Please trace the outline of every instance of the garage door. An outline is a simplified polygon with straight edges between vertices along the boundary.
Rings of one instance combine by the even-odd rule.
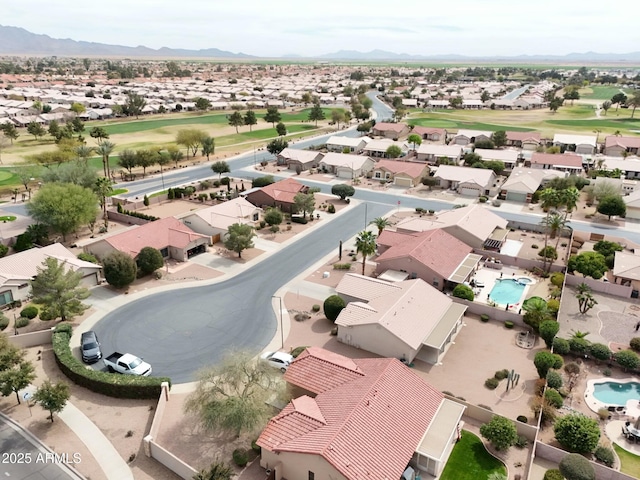
[[[634,208],[627,208],[625,218],[632,219],[640,219],[640,209]]]
[[[507,192],[506,199],[506,200],[518,202],[526,202],[527,194],[525,193],[511,192]]]
[[[479,196],[480,192],[479,190],[468,188],[462,188],[460,192],[462,194],[460,195],[471,196]]]
[[[394,184],[398,186],[407,187],[412,187],[412,181],[410,178],[396,177],[394,180]]]

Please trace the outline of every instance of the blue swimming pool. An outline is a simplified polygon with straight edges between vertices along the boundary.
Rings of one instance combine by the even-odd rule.
[[[488,297],[495,302],[502,305],[514,305],[520,302],[525,286],[524,284],[515,279],[497,279]]]
[[[622,383],[614,382],[608,381],[610,382],[599,383],[595,383],[593,395],[599,401],[608,405],[614,405],[625,406],[628,400],[640,400],[640,383],[636,382]]]

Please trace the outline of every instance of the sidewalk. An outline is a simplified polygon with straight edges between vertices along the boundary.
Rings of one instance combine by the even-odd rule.
[[[95,424],[76,407],[68,401],[66,407],[57,415],[82,441],[87,447],[98,463],[108,479],[113,480],[135,480],[129,467],[106,437]]]

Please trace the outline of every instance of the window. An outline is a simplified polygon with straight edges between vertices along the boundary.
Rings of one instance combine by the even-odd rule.
[[[315,476],[314,472],[310,471],[308,473],[308,480],[315,480]]]
[[[253,221],[258,221],[259,217],[259,213],[257,212],[253,214]]]
[[[169,252],[168,247],[166,247],[162,249],[161,248],[160,252],[163,258],[165,258],[169,257]]]
[[[380,171],[376,171],[374,175],[374,178],[379,179],[381,178],[381,173]]]
[[[9,290],[4,292],[0,293],[0,305],[5,305],[11,303],[13,300],[12,292]]]

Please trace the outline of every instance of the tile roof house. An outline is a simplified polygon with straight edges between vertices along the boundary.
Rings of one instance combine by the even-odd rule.
[[[604,151],[605,155],[618,156],[626,156],[627,154],[636,155],[640,152],[640,137],[612,136],[607,136],[605,139]]]
[[[508,179],[502,185],[500,189],[500,195],[501,199],[512,201],[530,203],[534,194],[540,186],[555,178],[561,178],[566,177],[569,173],[557,170],[533,168],[517,167],[511,173]]]
[[[531,168],[552,169],[568,172],[571,174],[579,174],[583,172],[582,156],[571,153],[559,154],[539,153],[537,152],[532,154],[531,160],[525,161],[525,166],[530,166]]]
[[[115,251],[123,252],[135,258],[144,247],[152,247],[158,249],[162,254],[164,258],[170,258],[180,261],[185,261],[192,256],[205,251],[211,240],[209,236],[197,233],[177,219],[172,217],[168,217],[163,219],[132,227],[122,232],[116,232],[89,243],[83,245],[84,251],[92,254],[99,258],[103,258]]]
[[[284,379],[293,386],[308,393],[294,399],[277,415],[271,419],[256,442],[262,449],[260,465],[273,471],[276,479],[321,479],[372,480],[399,479],[409,462],[427,473],[438,475],[446,462],[457,438],[457,430],[465,407],[448,399],[397,359],[387,358],[350,359],[317,347],[309,347],[288,368]]]
[[[420,184],[422,178],[429,175],[429,168],[425,163],[412,162],[389,160],[384,159],[378,161],[375,165],[372,174],[372,179],[377,180],[384,180],[391,181],[394,185],[406,187],[414,187]]]
[[[100,282],[101,266],[93,263],[80,260],[76,255],[61,244],[55,243],[45,247],[34,248],[0,258],[0,306],[19,300],[25,300],[31,291],[29,282],[37,275],[37,269],[43,267],[43,262],[48,258],[55,258],[60,263],[65,263],[68,268],[74,271],[82,273],[82,285],[88,287],[96,285]]]
[[[255,227],[260,218],[262,210],[249,202],[243,197],[240,197],[212,206],[188,212],[178,218],[182,222],[195,232],[211,237],[211,243],[214,244],[223,239],[228,230],[229,226],[236,223],[245,224]]]
[[[363,149],[371,140],[371,138],[366,136],[360,137],[332,136],[326,141],[326,147],[329,152],[344,153],[346,148],[351,153],[357,154],[361,153]]]
[[[457,145],[445,145],[422,143],[417,149],[417,159],[420,161],[424,161],[430,164],[436,164],[438,160],[444,158],[448,161],[456,165],[459,163],[463,156],[463,150],[461,146]]]
[[[434,178],[439,179],[441,188],[454,190],[463,195],[474,196],[489,195],[497,180],[496,174],[492,170],[451,165],[440,165],[434,173]]]
[[[289,148],[285,148],[276,157],[278,165],[286,165],[288,169],[295,171],[299,166],[300,171],[306,171],[312,168],[316,168],[324,155],[320,152]]]
[[[438,128],[428,127],[416,125],[410,133],[419,135],[423,140],[435,142],[444,143],[447,135],[447,130],[442,128]]]
[[[626,212],[625,217],[631,219],[640,219],[640,189],[628,195],[623,197],[626,207]]]
[[[640,255],[628,252],[629,251],[621,251],[619,252],[615,252],[614,265],[612,273],[614,278],[614,283],[627,286],[631,286],[634,290],[640,290]]]
[[[379,139],[371,140],[363,149],[362,153],[371,157],[378,158],[387,158],[387,149],[392,145],[397,146],[402,152],[401,156],[405,156],[410,148],[407,143],[403,141],[397,141],[387,138]]]
[[[248,192],[245,197],[248,201],[254,205],[262,208],[271,207],[278,207],[284,212],[292,213],[295,209],[295,205],[294,198],[297,193],[306,193],[309,188],[292,178],[288,178],[260,188],[253,189]]]
[[[505,170],[512,170],[516,165],[520,159],[520,152],[513,149],[485,149],[475,148],[474,153],[479,154],[483,161],[499,161],[503,162],[505,166]]]
[[[322,159],[319,163],[319,167],[322,171],[335,174],[338,178],[349,179],[358,178],[368,174],[373,168],[375,164],[374,160],[365,155],[357,155],[329,152]]]
[[[422,232],[410,233],[401,233],[388,230],[384,230],[377,239],[379,256],[374,259],[377,264],[376,273],[381,274],[388,270],[392,270],[409,273],[410,278],[420,278],[440,290],[444,290],[447,282],[462,283],[470,276],[477,263],[471,265],[471,270],[467,270],[466,266],[476,260],[477,255],[472,254],[472,247],[463,242],[444,230],[439,228]],[[458,278],[462,272],[464,278]]]
[[[610,171],[618,169],[623,172],[626,179],[640,179],[640,159],[634,156],[632,157],[621,158],[613,157],[605,157],[602,169]]]
[[[541,143],[541,137],[540,132],[526,132],[506,131],[507,142],[506,145],[524,149],[525,150],[535,150]]]
[[[379,122],[374,125],[372,129],[372,135],[379,136],[396,140],[409,134],[411,129],[407,124],[403,123],[397,123]]]
[[[578,154],[582,154],[591,155],[596,153],[597,145],[597,136],[566,134],[555,134],[553,140],[553,145],[561,147],[561,149],[568,149],[571,145],[572,151]]]
[[[466,145],[475,143],[478,141],[487,141],[491,140],[493,132],[489,131],[472,130],[464,129],[459,129],[455,136],[453,138],[452,144],[461,145]]]
[[[393,283],[356,274],[346,274],[335,289],[340,296],[347,292],[346,298],[352,299],[340,313],[336,321],[339,341],[382,356],[400,358],[410,362],[416,359],[432,364],[440,363],[447,347],[461,329],[466,305],[455,303],[452,299],[420,279],[416,279]]]
[[[465,207],[442,211],[433,216],[425,217],[407,217],[396,223],[396,232],[409,234],[437,229],[442,229],[464,243],[474,248],[482,248],[486,241],[500,231],[506,232],[508,221],[480,204],[472,204]]]

